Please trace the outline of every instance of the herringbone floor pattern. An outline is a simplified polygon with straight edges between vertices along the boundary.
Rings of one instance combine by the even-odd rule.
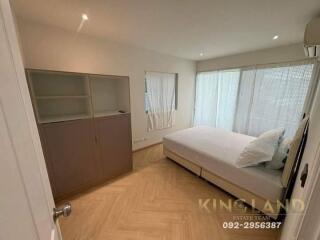
[[[118,240],[122,239],[143,240],[242,240],[276,240],[279,230],[227,230],[222,227],[223,221],[232,221],[234,216],[240,213],[236,211],[230,213],[226,211],[210,212],[205,211],[198,206],[199,199],[221,199],[227,201],[231,196],[169,160],[162,155],[162,145],[157,145],[134,153],[134,171],[129,174],[97,188],[71,199],[73,211],[70,217],[60,220],[61,229],[64,240]]]

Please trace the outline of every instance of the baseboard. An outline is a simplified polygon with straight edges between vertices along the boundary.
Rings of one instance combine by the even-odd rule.
[[[157,145],[162,144],[162,141],[161,141],[154,143],[137,149],[136,149],[132,151],[133,153],[144,150],[144,149]]]

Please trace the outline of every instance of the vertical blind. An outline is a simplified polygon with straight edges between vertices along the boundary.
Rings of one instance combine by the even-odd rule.
[[[253,136],[257,136],[268,130],[279,127],[284,127],[286,130],[286,137],[293,136],[303,113],[305,101],[307,97],[312,75],[314,63],[309,62],[301,62],[301,63],[246,69],[237,69],[225,71],[204,72],[197,74],[194,125],[207,125],[215,127],[222,128]]]

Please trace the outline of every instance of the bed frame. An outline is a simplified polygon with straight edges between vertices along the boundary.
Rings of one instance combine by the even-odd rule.
[[[303,119],[300,123],[295,135],[291,142],[290,150],[281,176],[281,183],[284,189],[283,197],[277,201],[271,201],[265,198],[247,190],[244,188],[235,184],[196,164],[171,151],[164,146],[164,155],[178,163],[197,175],[219,187],[223,190],[242,200],[253,207],[274,219],[277,219],[283,211],[283,203],[288,203],[287,199],[290,199],[291,195],[299,169],[300,163],[302,159],[305,145],[307,140],[309,121],[309,115],[305,115]],[[272,208],[273,211],[268,211],[267,207]],[[254,204],[252,204],[252,200],[255,200]]]
[[[225,191],[231,194],[239,199],[243,199],[246,204],[247,202],[250,206],[253,199],[255,203],[254,208],[262,212],[273,219],[277,219],[279,215],[280,211],[279,202],[273,202],[269,200],[255,194],[217,175],[203,168],[180,156],[164,147],[164,155],[186,168],[200,177],[212,183],[220,188]],[[266,204],[274,209],[274,212],[266,211],[265,209]]]

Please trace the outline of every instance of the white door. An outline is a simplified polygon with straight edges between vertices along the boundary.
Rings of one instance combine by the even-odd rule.
[[[297,178],[292,196],[292,199],[298,199],[303,201],[305,205],[305,211],[301,214],[288,214],[286,218],[282,234],[281,239],[286,240],[304,239],[313,240],[310,238],[303,238],[300,233],[303,222],[308,220],[309,216],[308,214],[307,219],[305,214],[307,210],[313,190],[314,190],[320,170],[320,126],[319,122],[320,116],[320,84],[318,84],[313,104],[310,112],[309,129],[307,142]],[[306,182],[304,187],[301,187],[301,183],[300,179],[302,172],[306,165],[308,165],[308,174]]]
[[[54,205],[53,199],[41,147],[27,86],[23,65],[16,33],[14,20],[8,0],[0,0],[0,239],[15,240],[62,240],[59,228],[54,222],[52,217]]]

